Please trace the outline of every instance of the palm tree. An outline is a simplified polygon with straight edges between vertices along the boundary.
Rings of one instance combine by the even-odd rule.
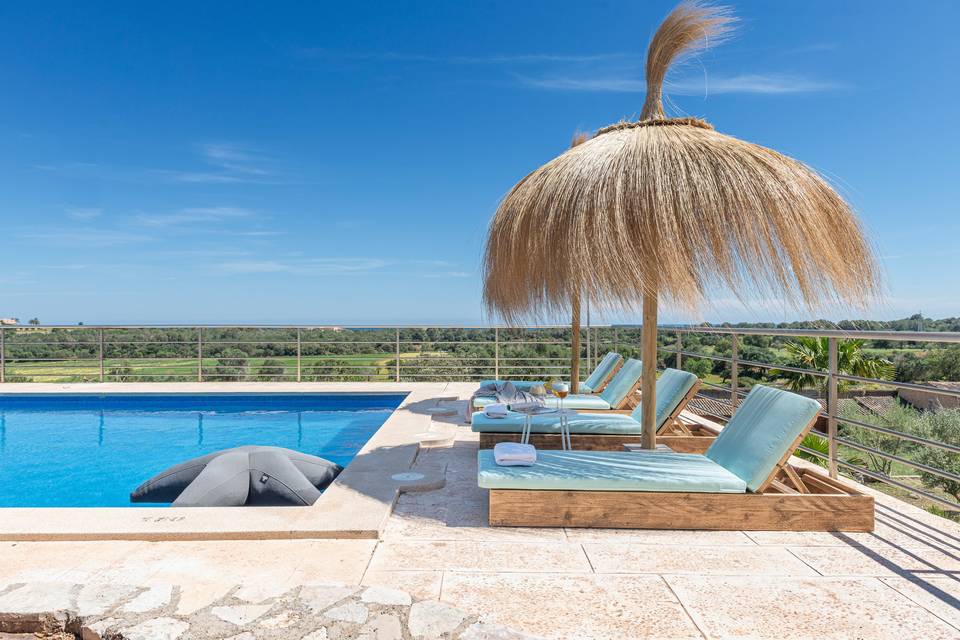
[[[863,349],[864,340],[858,339],[837,341],[838,373],[847,375],[884,380],[893,379],[896,368],[892,362],[884,358],[865,353]],[[829,369],[829,338],[801,337],[794,341],[787,342],[784,347],[791,359],[791,365],[797,368],[824,371]],[[778,375],[788,381],[791,390],[797,392],[812,388],[825,392],[827,380],[824,376],[788,371],[777,371]],[[842,390],[850,385],[849,381],[839,380],[838,387]]]

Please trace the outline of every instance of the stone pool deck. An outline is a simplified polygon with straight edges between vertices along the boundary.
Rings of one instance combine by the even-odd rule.
[[[128,638],[371,638],[458,637],[475,638],[637,638],[960,638],[960,526],[877,492],[877,527],[873,533],[718,532],[491,528],[486,525],[486,493],[475,486],[477,440],[463,421],[462,402],[476,385],[455,383],[420,388],[425,397],[407,406],[408,438],[426,431],[440,434],[437,444],[420,448],[411,459],[412,469],[443,478],[443,484],[365,494],[361,489],[394,469],[362,465],[356,482],[344,488],[361,496],[356,509],[387,509],[374,537],[348,538],[217,540],[61,540],[0,542],[0,611],[21,615],[62,610],[88,616],[90,624],[112,616]],[[367,602],[359,584],[410,593],[410,605]],[[350,594],[311,608],[306,601],[334,588]],[[431,413],[438,402],[462,411],[446,416]],[[396,441],[381,452],[406,451],[412,443]],[[224,510],[220,524],[228,529],[235,510]],[[386,387],[409,390],[418,385],[403,384]],[[281,628],[276,619],[297,621]]]

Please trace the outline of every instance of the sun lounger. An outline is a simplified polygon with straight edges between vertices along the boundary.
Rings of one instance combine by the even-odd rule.
[[[656,383],[656,411],[658,434],[658,443],[666,445],[675,452],[702,453],[709,447],[717,433],[705,427],[689,427],[678,420],[678,416],[700,387],[700,380],[692,373],[668,368],[663,371]],[[621,451],[624,444],[641,442],[641,409],[639,405],[629,414],[578,412],[567,419],[574,449]],[[522,413],[510,412],[504,418],[491,418],[481,411],[472,416],[472,430],[480,434],[480,449],[492,448],[498,442],[519,441],[525,421]],[[560,430],[560,417],[556,414],[532,415],[530,443],[541,449],[561,449]]]
[[[574,451],[540,451],[536,465],[528,467],[499,467],[494,463],[491,450],[478,451],[478,485],[489,490],[489,523],[498,526],[621,527],[630,528],[728,530],[870,531],[874,530],[873,498],[808,466],[791,466],[788,459],[814,423],[821,406],[810,398],[757,384],[704,455],[655,452]]]
[[[642,365],[640,360],[628,359],[620,368],[601,393],[595,395],[591,394],[569,394],[563,403],[564,407],[570,409],[579,409],[599,411],[605,411],[634,408],[638,397],[635,391],[639,388]],[[488,404],[496,402],[496,397],[473,397],[474,410],[481,409]],[[544,402],[547,407],[559,407],[559,399],[551,395],[544,398]]]
[[[623,358],[619,353],[609,352],[600,361],[586,380],[579,383],[578,393],[599,393],[612,378],[623,362]],[[518,390],[527,391],[538,386],[546,385],[546,381],[511,381]],[[481,388],[494,385],[502,380],[485,380],[480,383]]]

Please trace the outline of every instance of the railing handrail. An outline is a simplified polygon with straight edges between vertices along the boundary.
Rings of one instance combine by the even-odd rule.
[[[241,329],[338,330],[411,330],[450,329],[477,330],[562,330],[571,328],[569,324],[536,324],[522,325],[500,324],[394,324],[384,325],[346,324],[201,324],[44,324],[34,325],[26,324],[4,325],[0,328],[13,331],[26,329],[71,330],[179,329]],[[686,325],[658,325],[658,331],[687,334],[695,333],[737,335],[752,335],[786,337],[801,337],[878,340],[891,340],[903,342],[927,342],[960,343],[960,332],[835,329],[795,329],[748,327],[729,327]],[[592,324],[590,329],[642,329],[642,325],[624,324]]]

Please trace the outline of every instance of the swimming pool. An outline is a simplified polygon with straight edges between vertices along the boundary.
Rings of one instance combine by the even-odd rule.
[[[326,458],[345,467],[406,396],[395,394],[131,394],[100,396],[81,394],[41,394],[33,395],[0,395],[0,507],[57,507],[132,506],[128,494],[142,482],[171,465],[210,452],[246,444],[279,446]]]

